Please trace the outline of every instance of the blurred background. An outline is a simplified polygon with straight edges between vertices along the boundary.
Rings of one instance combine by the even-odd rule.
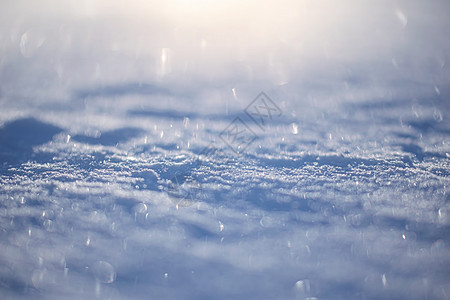
[[[298,101],[304,101],[304,96],[346,98],[389,97],[396,93],[412,97],[411,89],[422,93],[439,94],[444,92],[450,76],[448,65],[450,19],[446,17],[450,9],[449,1],[365,1],[345,0],[338,3],[334,1],[241,1],[172,0],[168,1],[56,1],[46,0],[37,2],[23,1],[2,1],[0,32],[0,92],[4,102],[13,98],[31,101],[53,101],[61,103],[73,99],[74,93],[117,85],[135,87],[148,84],[186,95],[198,94],[189,101],[197,101],[201,98],[222,112],[223,106],[217,104],[231,97],[233,87],[238,94],[252,98],[259,89],[285,91]]]

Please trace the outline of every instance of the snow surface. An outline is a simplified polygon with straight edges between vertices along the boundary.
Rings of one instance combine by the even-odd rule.
[[[450,299],[450,198],[447,192],[450,173],[449,31],[449,1],[379,1],[374,3],[346,0],[337,5],[330,1],[269,1],[263,6],[257,1],[204,1],[130,2],[124,5],[114,1],[44,1],[37,3],[2,1],[0,32],[0,299]],[[238,116],[257,138],[237,154],[224,142],[228,136],[223,133]],[[263,90],[278,108],[260,128],[244,111]]]

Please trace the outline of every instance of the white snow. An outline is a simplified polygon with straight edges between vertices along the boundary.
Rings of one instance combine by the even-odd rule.
[[[59,1],[47,0],[34,3],[18,1],[2,3],[0,21],[0,299],[449,299],[450,229],[449,178],[450,172],[449,67],[450,42],[448,36],[450,5],[445,1],[381,1],[370,3],[358,1],[265,1],[164,1]],[[263,90],[281,112],[266,119],[263,127],[255,123],[244,111]],[[256,139],[237,155],[225,142],[237,116]]]

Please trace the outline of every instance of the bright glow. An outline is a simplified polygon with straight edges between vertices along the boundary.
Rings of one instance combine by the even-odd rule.
[[[303,0],[260,1],[188,0],[153,1],[133,0],[125,2],[100,0],[83,2],[46,0],[38,5],[22,1],[8,2],[0,14],[4,24],[13,29],[3,36],[2,56],[19,49],[22,56],[28,59],[45,56],[55,59],[55,64],[50,66],[63,84],[80,85],[87,79],[93,85],[122,80],[152,82],[184,82],[189,86],[186,78],[195,81],[262,80],[277,85],[285,85],[311,76],[311,72],[332,68],[338,68],[350,61],[363,63],[374,60],[391,63],[401,70],[401,58],[394,55],[408,51],[408,61],[414,62],[418,68],[429,61],[423,51],[408,49],[420,49],[425,38],[430,45],[436,42],[443,43],[444,37],[438,35],[430,24],[443,23],[443,19],[433,18],[434,13],[431,7],[417,2],[415,11],[397,4],[344,0],[339,2],[328,0],[321,1]],[[106,59],[105,50],[114,52],[116,60]],[[414,32],[410,24],[421,26],[425,30]],[[76,68],[69,67],[69,61],[78,61]],[[52,27],[44,24],[58,24]]]

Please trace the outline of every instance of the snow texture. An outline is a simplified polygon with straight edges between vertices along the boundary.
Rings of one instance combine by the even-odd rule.
[[[447,1],[381,1],[373,3],[345,0],[338,5],[331,1],[268,1],[265,7],[254,1],[185,2],[172,0],[164,3],[132,1],[125,6],[115,1],[43,1],[39,4],[22,1],[2,3],[0,30],[0,299],[450,299],[450,152],[449,25],[450,6]]]

